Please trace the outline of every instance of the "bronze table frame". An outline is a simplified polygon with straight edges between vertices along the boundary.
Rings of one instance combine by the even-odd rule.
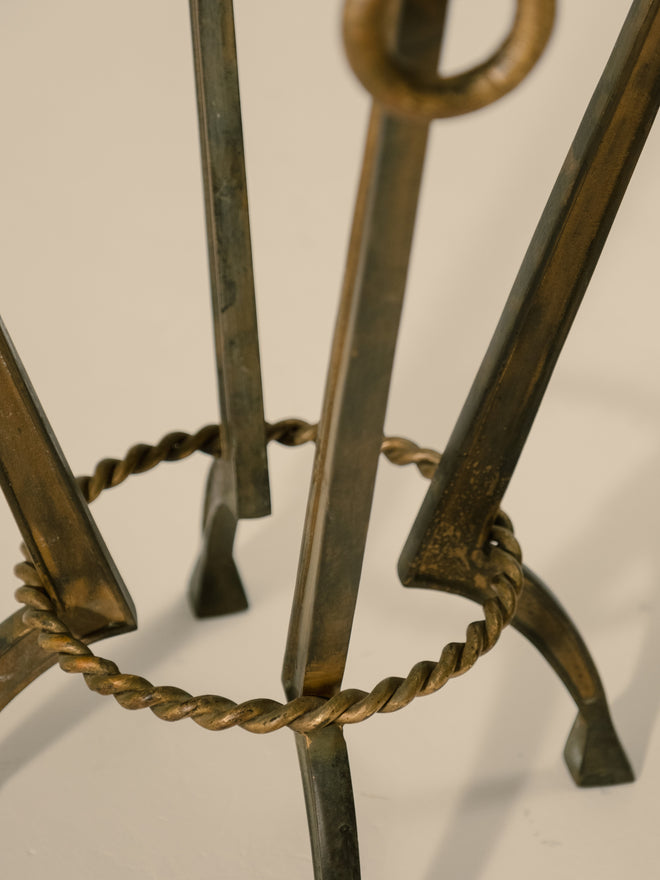
[[[18,611],[0,626],[0,708],[53,663],[84,674],[90,686],[132,708],[147,706],[164,719],[189,717],[214,730],[237,724],[260,733],[287,725],[295,731],[317,878],[359,877],[357,833],[344,726],[378,711],[394,711],[467,669],[493,645],[509,621],[536,646],[565,684],[579,711],[564,754],[577,785],[607,785],[631,781],[632,773],[613,726],[598,670],[572,621],[536,575],[522,564],[511,526],[500,505],[656,113],[660,96],[660,0],[635,0],[548,201],[478,374],[442,457],[399,440],[383,441],[383,429],[430,120],[476,110],[514,88],[536,62],[552,30],[553,0],[519,0],[512,34],[490,60],[461,76],[443,79],[437,71],[448,0],[346,0],[344,32],[349,61],[374,98],[319,428],[292,419],[269,427],[264,420],[232,0],[190,0],[222,428],[167,436],[157,447],[136,446],[123,461],[102,462],[92,478],[74,480],[4,326],[0,324],[0,483],[23,535],[27,562],[17,567],[26,584],[18,593],[30,610]],[[266,447],[269,438],[293,444],[315,439],[316,453],[283,672],[287,705],[261,699],[238,705],[220,697],[195,698],[177,688],[157,688],[92,655],[88,643],[136,628],[135,607],[88,512],[87,502],[128,475],[200,449],[213,455],[204,510],[204,546],[189,589],[192,606],[199,617],[238,611],[248,604],[232,553],[237,521],[271,512]],[[406,679],[386,679],[370,693],[341,691],[381,448],[394,460],[416,461],[433,479],[401,556],[398,568],[402,584],[458,593],[483,605],[486,620],[470,625],[465,643],[448,645],[437,664],[418,664]]]

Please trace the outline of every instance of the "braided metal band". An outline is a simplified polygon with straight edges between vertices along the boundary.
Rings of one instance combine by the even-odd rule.
[[[58,616],[33,564],[28,561],[16,565],[15,572],[25,583],[16,592],[17,600],[25,604],[24,623],[39,632],[39,645],[46,651],[57,653],[58,662],[63,671],[81,673],[91,691],[112,696],[127,709],[149,708],[160,720],[173,721],[189,718],[208,730],[222,730],[237,726],[254,733],[267,733],[286,726],[298,732],[309,732],[331,724],[353,724],[367,719],[377,712],[394,712],[406,706],[415,698],[436,692],[450,679],[467,672],[497,642],[504,627],[512,621],[523,584],[520,549],[508,517],[500,511],[492,529],[486,553],[491,567],[490,583],[493,595],[483,605],[484,619],[468,624],[465,643],[447,643],[438,661],[422,661],[414,665],[405,678],[391,677],[382,680],[369,692],[346,688],[329,699],[304,695],[285,704],[269,699],[253,699],[239,704],[218,695],[194,696],[177,687],[157,686],[138,676],[121,673],[114,662],[95,656],[88,646],[74,636]],[[145,472],[163,461],[178,461],[197,451],[219,456],[223,450],[219,426],[207,426],[195,434],[170,433],[154,446],[140,444],[131,448],[122,460],[106,459],[98,464],[93,475],[77,480],[87,500],[92,501],[105,489],[123,482],[130,474]],[[414,463],[424,475],[430,478],[440,459],[439,454],[402,438],[386,438],[382,446],[383,455],[396,464]],[[301,420],[290,419],[266,426],[268,438],[289,446],[314,441],[317,427]]]

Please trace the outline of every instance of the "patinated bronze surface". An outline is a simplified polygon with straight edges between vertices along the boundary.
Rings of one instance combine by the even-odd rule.
[[[248,205],[232,2],[221,0],[190,0],[190,5],[207,228],[207,235],[224,453],[210,468],[204,512],[204,546],[189,589],[194,612],[201,617],[243,610],[248,604],[232,555],[237,520],[265,516],[270,513],[270,497]]]
[[[375,102],[372,110],[323,407],[283,672],[284,689],[289,697],[307,694],[333,695],[341,687],[358,591],[404,292],[428,132],[427,122],[402,120]],[[358,851],[348,757],[340,728],[332,737],[333,749],[328,749],[328,735],[320,732],[296,738],[307,800],[323,804],[323,810],[308,810],[315,870],[319,878],[337,876],[337,858],[355,860],[347,876],[359,876]],[[445,3],[406,4],[391,35],[396,53],[430,71],[436,70],[445,16]],[[336,771],[329,773],[323,765],[329,760]],[[313,743],[320,735],[324,746]]]
[[[113,695],[123,707],[133,709],[148,708],[162,720],[175,721],[189,718],[208,730],[219,731],[236,726],[253,733],[266,734],[287,727],[312,739],[312,735],[331,726],[360,723],[378,713],[398,712],[416,698],[434,693],[455,677],[462,675],[496,644],[504,628],[513,621],[524,582],[520,549],[507,516],[499,511],[489,537],[489,580],[492,596],[483,603],[484,618],[468,625],[465,642],[445,644],[438,661],[421,661],[415,664],[405,678],[391,676],[381,681],[369,692],[353,688],[338,691],[330,698],[314,694],[295,696],[285,704],[271,699],[257,698],[238,703],[219,695],[193,696],[177,687],[155,686],[140,676],[121,673],[114,662],[95,656],[82,638],[76,638],[52,598],[36,565],[29,559],[16,565],[15,572],[25,585],[16,592],[17,599],[31,609],[24,614],[24,624],[39,633],[38,646],[55,658],[64,671],[83,674],[89,688],[103,695]],[[123,459],[103,459],[92,476],[76,479],[86,501],[91,503],[104,491],[122,484],[130,475],[148,472],[163,462],[182,461],[197,451],[221,458],[223,454],[220,425],[208,425],[193,435],[180,432],[168,433],[157,445],[139,444],[129,449]],[[439,454],[400,437],[385,438],[380,452],[396,465],[415,464],[423,475],[430,478],[438,465]],[[267,438],[291,447],[315,441],[317,428],[302,420],[289,419],[267,426]],[[332,809],[332,798],[324,800],[324,808]],[[311,779],[322,769],[310,767]],[[336,766],[343,759],[339,754],[333,762]]]
[[[172,433],[155,446],[137,445],[123,459],[103,461],[91,477],[74,481],[5,329],[0,325],[0,482],[24,537],[28,559],[16,568],[25,584],[17,593],[29,610],[17,613],[0,626],[0,708],[54,661],[67,671],[83,673],[89,686],[131,708],[148,708],[165,721],[189,718],[211,731],[237,726],[259,734],[289,726],[296,736],[317,879],[360,877],[358,835],[344,727],[380,712],[394,712],[468,670],[494,644],[509,621],[537,647],[566,685],[579,710],[564,755],[577,785],[607,785],[632,780],[632,771],[614,729],[598,670],[572,621],[536,575],[521,565],[520,549],[500,504],[656,113],[660,96],[660,0],[636,0],[566,159],[467,401],[442,457],[399,438],[382,437],[430,120],[470,112],[498,99],[524,78],[541,54],[553,26],[553,0],[519,0],[511,34],[493,56],[467,73],[447,78],[437,74],[448,0],[346,0],[343,29],[349,61],[374,98],[319,428],[297,419],[269,425],[264,422],[232,0],[190,0],[206,209],[211,284],[222,423],[194,434]],[[290,445],[317,442],[283,672],[287,703],[262,698],[239,703],[215,694],[196,697],[178,687],[158,687],[92,654],[86,643],[136,627],[134,608],[87,510],[86,502],[132,475],[201,450],[214,457],[206,496],[204,547],[190,588],[194,610],[200,616],[240,610],[247,600],[231,553],[237,521],[270,513],[266,443],[271,438]],[[380,453],[399,463],[414,463],[433,481],[399,561],[403,584],[459,593],[482,604],[485,617],[469,625],[464,642],[446,645],[437,662],[421,661],[403,678],[385,678],[370,691],[341,690]]]
[[[91,641],[135,629],[137,622],[134,606],[97,529],[50,427],[4,325],[0,321],[0,399],[2,403],[2,422],[0,432],[0,483],[40,579],[57,608],[77,635]],[[24,624],[19,611],[0,625],[0,709],[56,659],[38,648],[36,633]]]
[[[455,591],[482,601],[485,593],[478,579],[488,526],[503,497],[571,325],[577,311],[658,108],[660,67],[658,6],[643,2],[634,4],[573,143],[531,243],[494,336],[401,557],[399,569],[403,584]],[[567,747],[567,758],[576,781],[585,784],[631,779],[631,771],[611,727],[601,684],[576,632],[559,641],[552,632],[566,630],[566,617],[531,573],[522,604],[521,630],[538,645],[569,687],[581,712]],[[607,750],[608,760],[603,764],[590,748]],[[594,722],[594,735],[584,731],[588,720]]]

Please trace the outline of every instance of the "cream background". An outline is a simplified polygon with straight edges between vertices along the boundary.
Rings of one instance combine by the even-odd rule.
[[[658,130],[652,134],[505,501],[529,563],[550,584],[580,626],[600,668],[618,727],[639,779],[632,787],[584,791],[574,788],[560,755],[574,716],[572,702],[536,651],[513,631],[469,676],[394,716],[379,717],[347,731],[355,789],[364,877],[481,880],[516,877],[618,880],[627,873],[655,877],[658,858],[656,803],[660,793],[658,527],[660,423],[656,302]],[[0,143],[1,311],[73,470],[87,473],[97,460],[175,429],[192,430],[217,418],[188,12],[185,0],[4,0],[0,6],[0,90],[4,135]],[[187,722],[167,727],[147,713],[129,714],[54,670],[17,698],[0,716],[0,862],[4,877],[178,878],[311,878],[311,861],[294,745],[288,730],[261,738],[238,730],[212,735]],[[627,0],[561,2],[553,43],[533,76],[511,96],[480,113],[434,125],[386,430],[441,449],[452,428],[560,164],[627,11]],[[369,101],[346,68],[339,37],[340,2],[235,0],[267,418],[317,417]],[[99,645],[99,653],[156,682],[243,699],[281,694],[279,682],[312,450],[270,450],[274,517],[241,525],[237,553],[253,607],[241,617],[198,623],[187,612],[184,587],[196,552],[206,460],[165,466],[100,499],[93,511],[139,609],[139,631]],[[382,465],[345,684],[367,688],[386,674],[399,674],[459,636],[478,609],[454,597],[399,588],[393,566],[425,488],[420,477]],[[481,57],[504,35],[513,5],[509,0],[454,2],[444,63],[455,70]],[[3,508],[0,535],[8,579],[0,614],[13,613],[11,566],[17,557],[17,531]]]

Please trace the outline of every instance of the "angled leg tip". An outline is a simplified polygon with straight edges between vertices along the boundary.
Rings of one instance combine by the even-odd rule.
[[[619,739],[606,706],[594,706],[586,713],[579,713],[569,735],[564,751],[564,757],[569,770],[576,784],[581,787],[607,786],[634,782],[634,773]]]
[[[200,558],[191,579],[188,593],[190,605],[195,616],[200,619],[230,614],[245,610],[249,607],[246,595],[239,574],[234,564],[232,571],[226,565],[221,575],[221,583],[217,578],[216,574],[203,566],[204,559]]]
[[[205,531],[203,547],[190,582],[188,594],[193,612],[198,619],[229,614],[245,610],[249,606],[239,573],[233,558],[233,544],[237,520],[227,506],[219,506],[212,514]]]

